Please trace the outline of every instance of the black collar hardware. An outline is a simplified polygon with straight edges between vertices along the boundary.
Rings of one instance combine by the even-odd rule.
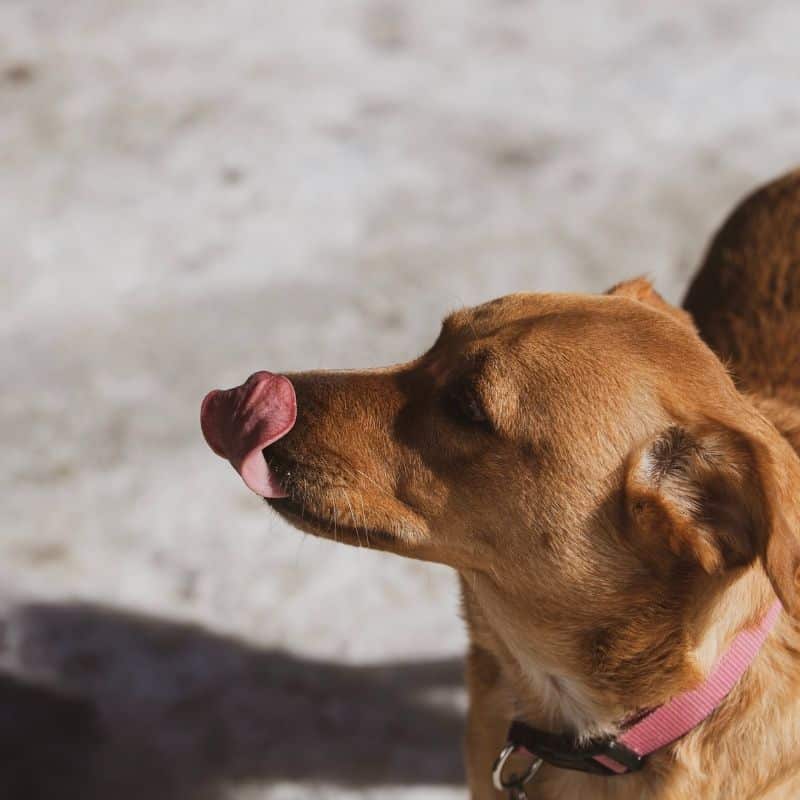
[[[557,767],[601,775],[612,776],[641,770],[646,760],[612,737],[600,737],[580,742],[570,735],[554,734],[535,729],[521,722],[513,722],[508,733],[509,743],[523,748],[547,763]],[[596,756],[605,757],[626,768],[625,772],[620,773],[613,770],[596,760]]]

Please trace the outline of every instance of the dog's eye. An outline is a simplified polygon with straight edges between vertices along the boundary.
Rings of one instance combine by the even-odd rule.
[[[454,414],[463,421],[478,425],[484,425],[488,424],[488,418],[482,402],[473,388],[469,386],[460,385],[449,392],[448,405]]]

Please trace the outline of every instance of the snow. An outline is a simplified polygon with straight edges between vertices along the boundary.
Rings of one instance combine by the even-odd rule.
[[[0,10],[0,357],[1,660],[8,670],[93,699],[104,726],[100,745],[88,746],[89,773],[63,779],[59,796],[131,797],[284,800],[288,798],[462,798],[459,739],[463,706],[459,660],[465,646],[455,579],[447,569],[332,545],[297,533],[270,514],[201,440],[197,411],[206,389],[237,384],[253,371],[370,366],[413,358],[435,338],[441,316],[456,307],[517,290],[601,291],[620,279],[646,273],[669,299],[678,301],[713,228],[744,192],[795,164],[800,138],[800,20],[793,2],[701,2],[688,7],[604,0],[588,6],[547,0],[270,2],[5,0]],[[35,729],[30,740],[38,745],[54,731]]]

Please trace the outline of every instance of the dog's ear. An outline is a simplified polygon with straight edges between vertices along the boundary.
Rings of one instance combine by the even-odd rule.
[[[654,289],[649,281],[642,276],[616,284],[605,294],[625,297],[642,303],[669,315],[683,324],[695,329],[693,320],[689,313],[669,303]]]
[[[760,559],[785,609],[800,619],[800,463],[791,448],[773,431],[774,437],[744,433],[715,422],[691,427],[673,426],[633,451],[626,469],[625,490],[626,515],[630,533],[641,546],[643,557],[659,564],[676,557],[696,562],[710,575]]]

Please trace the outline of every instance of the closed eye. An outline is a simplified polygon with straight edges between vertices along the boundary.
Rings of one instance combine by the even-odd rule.
[[[491,427],[488,415],[481,399],[474,387],[466,382],[460,382],[446,390],[445,403],[448,414],[457,421],[466,424],[483,427],[488,429]]]

